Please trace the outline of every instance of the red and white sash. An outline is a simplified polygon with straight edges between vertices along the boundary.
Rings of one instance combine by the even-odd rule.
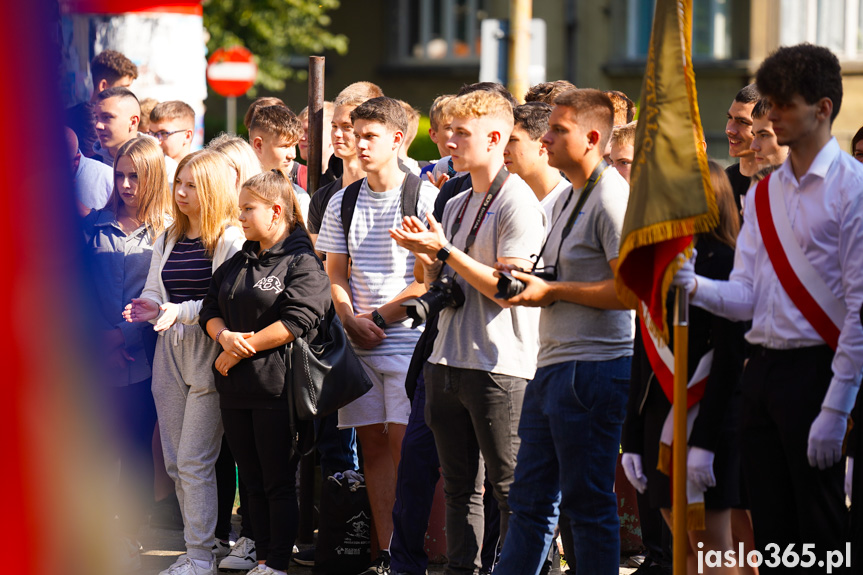
[[[758,183],[755,193],[755,208],[763,242],[772,265],[783,288],[794,304],[816,331],[832,349],[836,350],[846,311],[844,302],[836,297],[810,262],[794,235],[781,192],[777,185],[770,185],[770,176]]]
[[[645,303],[641,302],[644,308],[640,318],[642,339],[647,356],[655,376],[672,408],[665,419],[661,433],[657,468],[671,478],[672,472],[673,418],[674,356],[670,348],[658,340],[642,318],[647,316]],[[712,349],[701,357],[693,375],[687,385],[687,420],[686,435],[687,443],[691,433],[694,421],[699,412],[699,403],[705,392],[707,380],[711,370],[714,353]],[[688,529],[704,529],[704,494],[687,479],[687,519]]]

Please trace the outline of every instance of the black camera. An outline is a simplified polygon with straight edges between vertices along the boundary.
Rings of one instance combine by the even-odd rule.
[[[520,294],[526,287],[525,283],[511,275],[511,273],[501,271],[497,285],[498,293],[494,294],[496,299],[510,299]],[[556,281],[556,274],[552,267],[550,271],[546,268],[542,268],[531,272],[531,275],[547,281]]]
[[[401,304],[406,310],[407,316],[413,320],[412,328],[415,328],[426,321],[431,316],[448,307],[456,308],[462,306],[465,300],[464,293],[453,277],[447,276],[442,276],[430,285],[428,291],[420,297],[408,300]]]

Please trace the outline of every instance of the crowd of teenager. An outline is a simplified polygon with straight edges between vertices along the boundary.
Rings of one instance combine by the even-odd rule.
[[[636,574],[670,573],[670,393],[660,365],[668,351],[618,298],[614,285],[634,158],[637,108],[625,94],[547,81],[515,97],[498,83],[476,83],[435,99],[428,115],[440,159],[408,157],[421,113],[367,81],[350,84],[325,106],[320,188],[306,190],[309,143],[307,109],[297,115],[278,98],[258,98],[244,117],[249,139],[224,133],[192,152],[195,114],[183,101],[152,102],[149,114],[131,89],[138,70],[124,55],[106,49],[92,61],[93,98],[68,111],[67,139],[98,321],[100,366],[121,462],[116,501],[118,573],[140,567],[138,530],[141,525],[183,529],[186,553],[160,575],[213,575],[220,569],[272,575],[315,562],[315,551],[298,552],[297,454],[286,387],[286,348],[295,340],[316,341],[327,318],[337,314],[373,387],[365,395],[314,424],[323,475],[342,473],[366,483],[378,552],[364,573],[424,575],[429,567],[424,544],[436,483],[444,477],[447,574],[547,574],[559,534],[571,573],[617,574],[622,555],[614,472],[619,464],[637,493],[645,556]],[[726,169],[711,159],[708,170],[720,217],[714,230],[696,236],[694,254],[675,275],[673,284],[690,294],[689,377],[703,385],[688,426],[687,496],[706,510],[703,529],[689,529],[688,573],[695,574],[699,553],[780,549],[807,544],[818,554],[862,545],[855,505],[854,434],[848,435],[863,366],[863,163],[863,129],[855,136],[849,156],[830,133],[843,96],[840,63],[829,50],[807,44],[778,49],[762,63],[752,84],[741,89],[727,111],[728,154],[740,161]],[[815,325],[774,266],[764,229],[771,209],[788,215],[790,235],[825,288],[812,296],[833,318],[834,338]],[[722,561],[709,573],[758,573],[759,567]],[[233,535],[230,516],[239,490],[242,531]]]

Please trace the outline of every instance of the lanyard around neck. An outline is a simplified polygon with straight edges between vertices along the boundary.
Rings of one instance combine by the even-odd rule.
[[[470,248],[474,243],[479,230],[492,203],[499,194],[509,175],[505,168],[501,167],[485,195],[477,213],[466,240],[465,247],[463,251],[467,254]],[[460,210],[452,227],[452,237],[454,238],[460,229],[465,213],[474,191],[471,191]]]
[[[572,230],[582,209],[594,188],[608,166],[603,159],[595,168],[588,179],[561,233],[561,238],[559,243],[555,262],[555,266],[559,264],[559,259],[562,246],[565,240]],[[533,269],[535,270],[544,252],[550,237],[550,232],[533,264]],[[571,189],[570,193],[561,209],[561,215],[566,209],[573,197],[574,189]]]

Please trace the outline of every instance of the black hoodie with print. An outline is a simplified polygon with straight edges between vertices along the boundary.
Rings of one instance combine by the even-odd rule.
[[[257,332],[280,320],[296,338],[315,340],[321,321],[332,305],[329,280],[305,230],[298,227],[286,238],[258,256],[259,242],[246,241],[242,250],[219,267],[214,274],[200,313],[200,325],[206,330],[207,321],[218,317],[222,318],[229,330],[239,332]],[[222,409],[288,409],[285,391],[285,346],[259,351],[251,358],[243,359],[223,376],[212,367]]]

